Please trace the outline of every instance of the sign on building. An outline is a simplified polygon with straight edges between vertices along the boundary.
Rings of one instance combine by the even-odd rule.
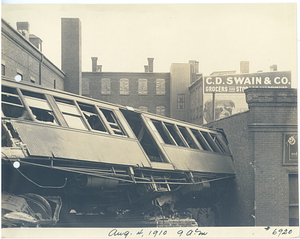
[[[283,140],[284,145],[283,146],[284,159],[283,163],[287,165],[289,164],[293,165],[297,165],[298,159],[298,134],[296,133],[284,133]]]
[[[204,77],[204,93],[243,93],[245,89],[250,88],[291,88],[291,71],[284,71],[280,72],[276,71],[277,72],[266,72],[260,73],[242,74],[224,75],[210,76]]]

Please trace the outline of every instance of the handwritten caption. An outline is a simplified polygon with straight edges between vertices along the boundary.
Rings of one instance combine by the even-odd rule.
[[[133,231],[127,230],[127,229],[123,231],[119,229],[112,229],[108,234],[109,237],[119,237],[123,238],[132,237],[159,237],[168,236],[168,230],[166,229],[161,229],[156,230],[150,229],[149,230],[145,229],[141,229],[137,231]],[[187,230],[180,229],[176,231],[178,232],[175,234],[179,237],[190,237],[205,236],[209,233],[197,228],[193,229],[185,229]],[[176,236],[173,233],[172,232],[172,236]]]
[[[278,237],[286,235],[289,235],[293,233],[293,230],[291,229],[282,228],[278,229],[278,228],[271,229],[270,227],[266,227],[265,229],[266,231],[270,230],[271,234]]]
[[[165,237],[168,238],[172,237],[175,238],[188,238],[213,237],[222,235],[218,233],[218,228],[210,228],[212,229],[194,227],[196,228],[164,228],[160,229],[146,228],[126,228],[122,229],[118,228],[118,229],[114,228],[109,230],[107,236],[110,238],[156,238],[154,237],[161,238]],[[279,227],[271,227],[266,227],[256,228],[250,229],[245,230],[240,234],[249,233],[253,236],[253,231],[255,231],[257,235],[262,235],[266,236],[266,235],[275,238],[280,237],[290,237],[296,233],[292,228]],[[223,228],[223,230],[230,234],[231,231],[230,228]]]

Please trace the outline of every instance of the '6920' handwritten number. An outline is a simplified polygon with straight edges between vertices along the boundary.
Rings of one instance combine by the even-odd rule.
[[[278,237],[281,235],[285,235],[293,233],[292,232],[292,230],[284,229],[278,229],[278,231],[276,227],[272,233],[274,235],[278,235]]]

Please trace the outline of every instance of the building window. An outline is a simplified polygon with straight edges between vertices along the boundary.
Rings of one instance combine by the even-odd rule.
[[[165,107],[163,106],[157,106],[156,109],[156,114],[163,116],[165,116]]]
[[[299,203],[298,184],[298,175],[296,174],[289,174],[289,226],[299,226]]]
[[[17,75],[15,77],[15,81],[19,82],[23,80],[23,75],[21,73],[17,73]]]
[[[36,83],[36,81],[34,77],[30,77],[30,82],[34,84]]]
[[[111,83],[109,78],[105,78],[101,79],[101,94],[111,94]]]
[[[185,109],[185,94],[178,94],[177,97],[177,109]]]
[[[148,112],[148,108],[145,106],[141,106],[140,105],[139,110],[143,111]]]
[[[129,79],[123,78],[121,79],[120,80],[120,95],[129,95]]]
[[[283,136],[283,152],[284,150],[283,159],[283,164],[286,165],[298,165],[298,137],[297,133],[284,133]]]
[[[1,75],[3,75],[4,77],[5,73],[5,65],[3,64],[1,64]]]
[[[147,79],[139,79],[138,82],[138,94],[142,95],[146,95],[148,93],[147,84]]]
[[[53,83],[53,87],[55,90],[57,86],[56,85],[56,80],[54,79]]]
[[[165,95],[165,79],[156,79],[156,95]]]

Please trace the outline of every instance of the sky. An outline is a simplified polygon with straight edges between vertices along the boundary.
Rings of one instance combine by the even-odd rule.
[[[82,71],[91,71],[92,67],[91,57],[98,57],[98,64],[102,66],[102,70],[108,72],[143,72],[149,56],[154,58],[154,72],[169,72],[172,63],[186,63],[190,60],[199,60],[199,72],[208,75],[215,71],[236,70],[239,74],[240,61],[250,61],[250,72],[269,71],[270,65],[277,64],[279,71],[292,71],[292,88],[296,87],[297,52],[296,47],[297,40],[296,29],[296,4],[278,3],[269,3],[257,4],[253,3],[239,4],[223,4],[216,4],[77,4],[2,4],[2,18],[16,29],[16,22],[27,21],[30,25],[30,32],[43,40],[43,54],[61,69],[61,18],[79,18],[82,26]]]

